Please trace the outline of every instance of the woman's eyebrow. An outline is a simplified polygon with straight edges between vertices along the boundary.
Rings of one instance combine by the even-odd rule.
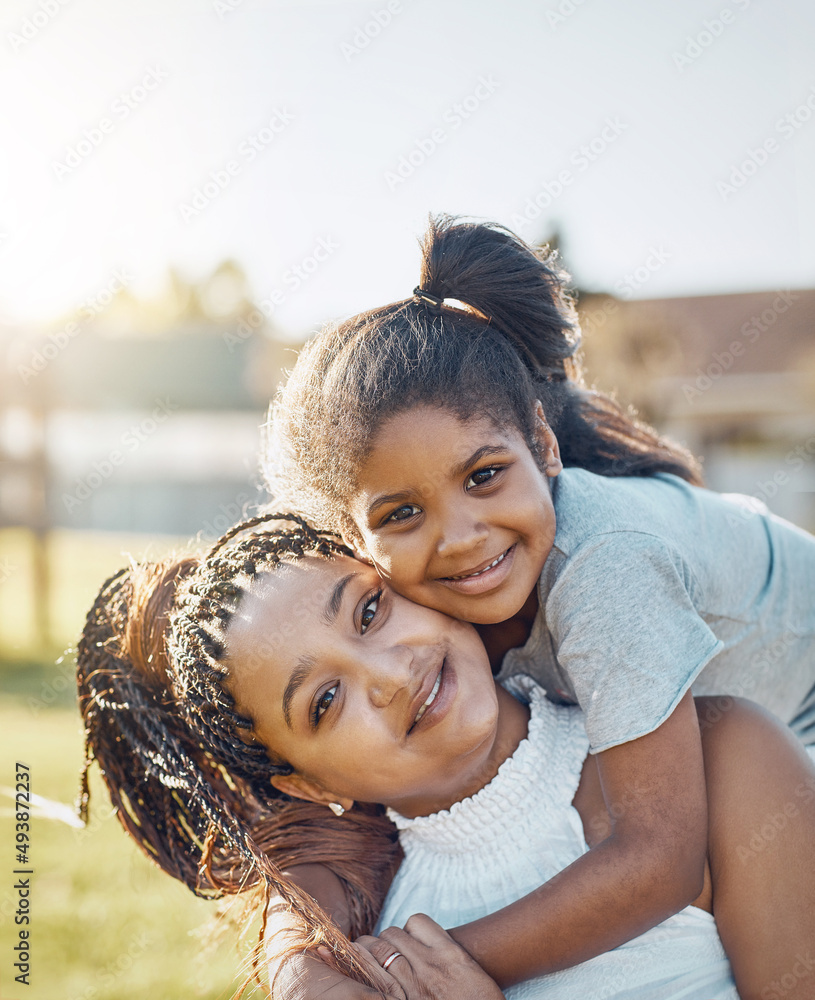
[[[316,659],[308,654],[299,658],[284,691],[282,701],[282,711],[287,725],[291,730],[291,703],[298,690],[305,683],[316,663]],[[341,608],[342,600],[345,589],[352,579],[359,574],[351,572],[339,580],[332,589],[321,616],[328,625],[333,625]]]
[[[316,663],[315,657],[310,656],[301,657],[290,678],[285,689],[282,700],[282,710],[288,728],[292,729],[291,718],[291,703],[296,693],[307,679]]]
[[[345,589],[350,581],[358,574],[355,572],[351,572],[337,582],[332,591],[326,604],[321,616],[327,625],[332,626],[335,622],[340,610]]]

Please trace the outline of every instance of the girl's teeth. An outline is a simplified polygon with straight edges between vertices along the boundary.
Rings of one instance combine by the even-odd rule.
[[[455,580],[471,578],[482,574],[498,565],[505,557],[506,553],[503,553],[486,567],[483,569],[474,573],[462,576],[455,576],[450,578]]]
[[[426,701],[420,708],[414,720],[414,726],[422,718],[429,706],[437,695],[441,681],[441,670]]]

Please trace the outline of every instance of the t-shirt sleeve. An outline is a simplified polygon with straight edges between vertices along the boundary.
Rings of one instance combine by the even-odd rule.
[[[702,669],[723,646],[696,610],[693,599],[697,584],[691,571],[678,553],[658,537],[632,530],[596,535],[579,546],[566,560],[546,602],[545,614],[559,663],[572,681],[578,702],[583,710],[592,754],[635,739],[655,730],[668,718]]]

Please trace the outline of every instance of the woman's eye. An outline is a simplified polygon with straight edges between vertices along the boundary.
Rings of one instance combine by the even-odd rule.
[[[406,520],[418,513],[421,510],[416,506],[412,504],[405,504],[392,511],[387,517],[385,522],[397,522]]]
[[[337,689],[337,685],[334,685],[323,693],[317,701],[314,706],[312,714],[312,721],[315,726],[318,724],[322,716],[332,703],[334,699]]]
[[[487,467],[479,470],[473,473],[468,477],[466,485],[467,487],[483,485],[491,480],[497,474],[498,470],[496,467]]]
[[[361,627],[361,632],[364,634],[369,626],[373,621],[376,615],[382,591],[380,590],[369,599],[363,607],[360,621]]]

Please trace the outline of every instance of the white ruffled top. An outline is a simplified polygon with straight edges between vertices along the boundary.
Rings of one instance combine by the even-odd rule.
[[[508,687],[521,700],[530,703],[529,733],[491,781],[474,795],[439,813],[410,819],[388,810],[397,827],[405,857],[387,896],[378,927],[401,926],[414,912],[424,912],[448,928],[478,919],[528,894],[588,851],[580,818],[572,804],[589,746],[580,709],[552,704],[529,677],[514,677]],[[712,916],[691,906],[657,927],[621,947],[571,969],[534,979],[505,991],[508,1000],[570,1000],[581,995],[604,1000],[739,1000]]]

